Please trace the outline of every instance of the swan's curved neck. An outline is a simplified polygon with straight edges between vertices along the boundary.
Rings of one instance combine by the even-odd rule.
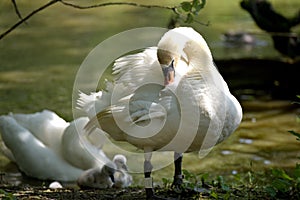
[[[189,71],[193,71],[208,72],[212,70],[215,71],[216,69],[213,63],[213,59],[210,51],[206,43],[195,41],[190,41],[186,43],[184,50],[188,58],[188,61]]]

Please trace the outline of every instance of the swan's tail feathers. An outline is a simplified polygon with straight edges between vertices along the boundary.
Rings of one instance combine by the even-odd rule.
[[[89,118],[91,118],[96,115],[96,113],[100,112],[110,105],[111,99],[111,92],[109,92],[113,86],[113,84],[107,81],[106,86],[107,91],[102,90],[104,91],[94,92],[90,93],[89,95],[79,91],[79,97],[77,100],[77,106],[76,108],[86,113]]]
[[[77,109],[83,111],[89,116],[94,116],[95,114],[95,102],[98,100],[96,99],[100,99],[102,95],[102,91],[95,93],[90,93],[90,95],[84,93],[80,91],[79,92],[79,98],[77,100]]]

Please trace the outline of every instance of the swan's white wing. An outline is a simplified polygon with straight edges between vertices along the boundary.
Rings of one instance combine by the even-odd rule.
[[[107,108],[97,114],[98,119],[96,118],[92,119],[87,126],[87,129],[92,130],[99,125],[97,120],[105,119],[105,123],[101,123],[101,128],[110,134],[114,134],[113,138],[117,140],[121,140],[125,138],[119,134],[123,132],[118,128],[112,128],[114,123],[114,117],[117,117],[126,123],[126,130],[131,128],[133,124],[128,121],[140,123],[156,118],[160,118],[165,115],[165,112],[158,108],[156,102],[159,98],[159,93],[163,86],[164,79],[162,74],[161,67],[157,60],[157,48],[149,48],[142,52],[122,57],[116,60],[113,67],[114,83],[114,87],[110,87],[111,91],[107,91],[111,94],[111,106],[107,106]]]
[[[14,118],[18,124],[28,130],[38,139],[45,145],[59,153],[60,147],[61,138],[64,130],[69,124],[55,113],[51,111],[47,110],[43,110],[42,112],[39,112],[31,114],[10,114],[10,116]]]
[[[142,86],[149,84],[154,84],[163,85],[163,77],[160,65],[157,60],[157,48],[151,47],[140,53],[135,54],[122,57],[116,60],[113,69],[113,73],[115,80],[116,88],[120,83],[126,90],[122,94],[123,97],[133,94],[135,90]]]
[[[152,102],[138,101],[134,101],[136,102],[132,102],[132,105],[137,104],[140,106],[142,104],[146,105],[142,108],[137,110],[130,115],[131,120],[133,120],[133,122],[139,124],[140,122],[149,121],[156,118],[160,118],[164,119],[165,118],[167,114],[166,111],[160,104]],[[129,121],[128,118],[127,121]]]
[[[80,91],[79,93],[79,97],[77,101],[77,108],[80,110],[84,111],[89,118],[95,117],[96,113],[100,112],[108,107],[111,103],[111,93],[113,90],[113,85],[112,83],[107,81],[106,84],[106,89],[98,92],[93,92],[88,95]]]
[[[85,126],[89,120],[87,117],[83,117],[77,119],[70,123],[70,124],[65,130],[62,139],[61,147],[63,156],[65,160],[66,160],[74,166],[85,170],[96,166],[101,167],[106,163],[111,162],[106,156],[102,150],[93,145],[89,142],[87,137],[83,130]],[[106,138],[103,134],[102,141],[97,141],[103,144],[106,142]],[[101,134],[100,130],[96,129],[96,130],[99,135]]]
[[[156,54],[157,50],[156,48],[149,48],[144,51],[140,53],[125,56],[120,58],[116,60],[113,67],[114,83],[107,82],[105,90],[100,91],[96,93],[92,93],[89,95],[80,92],[78,101],[77,102],[78,108],[86,112],[89,117],[90,118],[94,117],[97,113],[105,110],[108,106],[118,104],[130,95],[134,94],[136,90],[140,87],[148,84],[157,85],[163,85],[163,78],[160,66],[157,60]],[[140,95],[144,95],[144,98],[151,98],[152,93],[139,93]]]
[[[46,146],[39,140],[28,130],[21,126],[13,117],[9,116],[0,116],[0,129],[2,136],[3,142],[4,140],[6,146],[10,149],[14,156],[17,164],[22,171],[29,176],[41,179],[47,179],[63,181],[73,181],[77,179],[82,172],[82,170],[74,167],[70,165],[61,158],[56,155],[53,151]]]
[[[96,113],[95,106],[96,108],[95,103],[101,99],[103,93],[102,92],[102,91],[97,92],[93,92],[88,95],[80,91],[79,92],[79,97],[77,100],[77,108],[80,110],[84,111],[88,117],[92,117],[95,116]],[[105,102],[102,103],[105,104]]]

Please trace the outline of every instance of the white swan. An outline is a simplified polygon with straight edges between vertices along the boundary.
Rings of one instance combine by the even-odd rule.
[[[101,168],[106,165],[114,166],[111,161],[104,153],[101,149],[94,146],[90,143],[85,143],[80,138],[82,132],[84,127],[88,121],[87,117],[79,118],[69,123],[64,120],[51,111],[45,110],[32,114],[12,114],[0,116],[0,130],[4,144],[2,147],[3,152],[11,161],[16,162],[21,171],[29,176],[44,180],[69,181],[75,181],[83,174],[85,170],[96,167]],[[92,139],[103,145],[104,137],[101,137],[101,131],[93,134]]]
[[[40,179],[47,179],[65,181],[71,181],[76,179],[84,170],[72,166],[61,157],[58,156],[61,150],[59,142],[64,130],[69,124],[50,111],[44,111],[44,112],[31,115],[15,114],[0,117],[0,125],[2,137],[5,144],[12,153],[14,159],[21,171],[23,171],[26,175]]]
[[[149,199],[154,197],[152,186],[151,172],[152,166],[150,161],[152,151],[174,151],[175,164],[174,185],[180,185],[183,179],[181,172],[182,152],[198,151],[202,154],[229,136],[240,124],[242,117],[242,109],[235,97],[231,94],[226,83],[214,65],[210,50],[202,36],[191,28],[183,27],[170,30],[164,34],[156,47],[148,48],[144,52],[119,58],[113,66],[114,83],[109,85],[106,89],[90,96],[81,93],[77,104],[90,115],[92,104],[97,113],[85,128],[90,131],[97,127],[102,129],[116,140],[126,141],[144,150],[145,154],[144,168],[146,193]]]

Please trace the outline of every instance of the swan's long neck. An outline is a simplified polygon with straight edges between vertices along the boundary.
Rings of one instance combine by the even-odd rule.
[[[200,41],[196,41],[192,40],[187,42],[184,48],[184,52],[185,52],[188,58],[188,63],[191,70],[195,70],[203,72],[205,71],[209,71],[215,68],[213,64],[213,59],[210,51],[208,46],[207,45],[204,40],[199,42]]]
[[[186,54],[188,58],[188,70],[186,74],[186,77],[193,77],[197,76],[196,80],[197,79],[201,79],[206,82],[205,83],[205,84],[214,85],[218,87],[223,91],[228,91],[228,87],[226,83],[218,71],[214,64],[211,52],[210,51],[208,46],[204,40],[205,39],[200,39],[202,40],[192,40],[187,42],[185,46],[184,51]]]

